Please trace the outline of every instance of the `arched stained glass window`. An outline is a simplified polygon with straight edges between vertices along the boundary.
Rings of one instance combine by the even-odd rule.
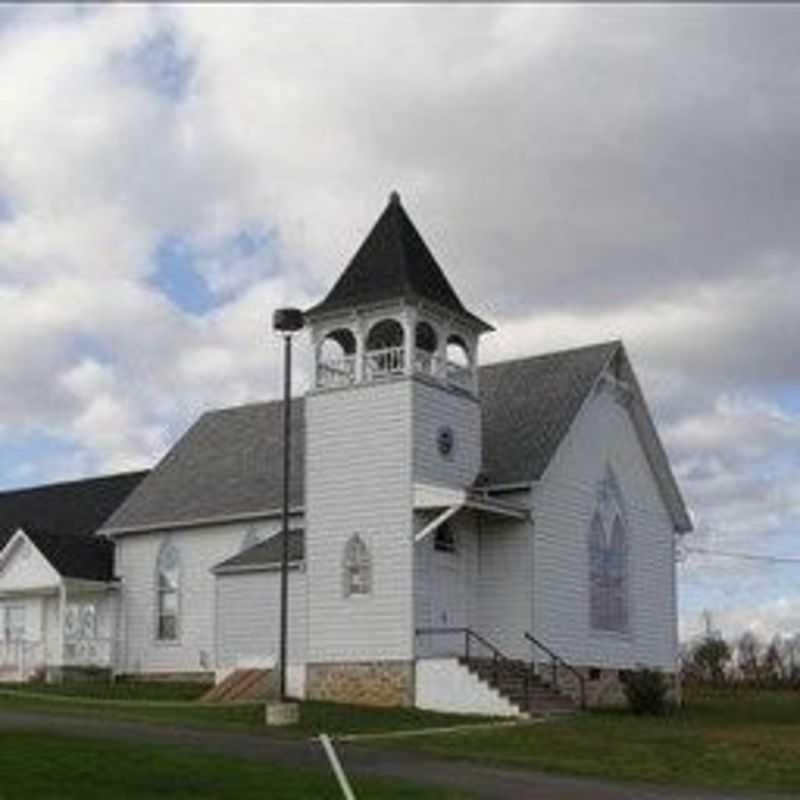
[[[161,547],[157,560],[156,571],[157,609],[156,632],[156,639],[163,641],[173,641],[178,639],[179,631],[180,593],[181,575],[179,554],[177,549],[171,542],[165,542]]]
[[[369,594],[371,590],[371,558],[367,547],[359,534],[354,534],[345,545],[343,560],[343,586],[344,596]]]
[[[627,531],[621,494],[611,469],[598,487],[597,498],[597,509],[592,519],[589,532],[590,594],[590,622],[593,629],[604,631],[623,632],[628,628],[627,554]]]

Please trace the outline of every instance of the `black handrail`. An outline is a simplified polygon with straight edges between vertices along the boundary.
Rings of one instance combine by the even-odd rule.
[[[575,668],[567,662],[550,648],[528,632],[524,632],[524,637],[533,644],[538,647],[549,655],[551,659],[551,665],[553,680],[553,687],[558,688],[557,665],[560,664],[574,675],[578,680],[580,691],[580,706],[583,711],[586,707],[585,677]]]
[[[491,652],[493,671],[496,685],[499,681],[499,664],[504,661],[514,663],[513,659],[509,658],[493,644],[485,638],[468,627],[424,627],[415,629],[416,636],[427,635],[464,635],[464,658],[469,663],[471,659],[470,641],[474,640]],[[524,691],[530,708],[531,673],[527,671],[523,674]]]

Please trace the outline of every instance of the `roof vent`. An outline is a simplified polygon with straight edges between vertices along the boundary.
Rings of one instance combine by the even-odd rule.
[[[389,204],[395,204],[399,205],[401,202],[399,191],[393,190],[389,196]]]

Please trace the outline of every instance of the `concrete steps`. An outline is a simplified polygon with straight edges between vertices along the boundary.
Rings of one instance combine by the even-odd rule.
[[[268,700],[273,693],[272,671],[261,669],[240,669],[235,671],[211,689],[201,698],[201,702],[208,703],[227,703]]]
[[[523,712],[544,715],[573,712],[577,710],[574,701],[551,686],[543,682],[539,676],[533,673],[529,665],[522,661],[509,660],[473,659],[468,660],[463,658],[459,661],[475,675],[494,689]]]

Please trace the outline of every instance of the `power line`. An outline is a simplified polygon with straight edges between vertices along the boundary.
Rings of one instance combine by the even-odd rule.
[[[700,547],[688,546],[683,546],[681,549],[685,552],[706,555],[717,556],[751,561],[775,563],[800,563],[800,557],[788,556],[775,556],[769,555],[726,551]]]
[[[785,564],[800,563],[800,556],[777,556],[771,555],[722,550],[678,543],[677,548],[678,553],[714,556],[765,563]],[[548,482],[562,488],[596,496],[597,489],[596,484],[561,480],[550,478]],[[665,515],[663,511],[648,507],[632,502],[627,498],[623,498],[623,503],[628,510],[636,512],[640,515],[663,521]],[[703,532],[724,536],[728,535],[724,530],[703,524]]]

